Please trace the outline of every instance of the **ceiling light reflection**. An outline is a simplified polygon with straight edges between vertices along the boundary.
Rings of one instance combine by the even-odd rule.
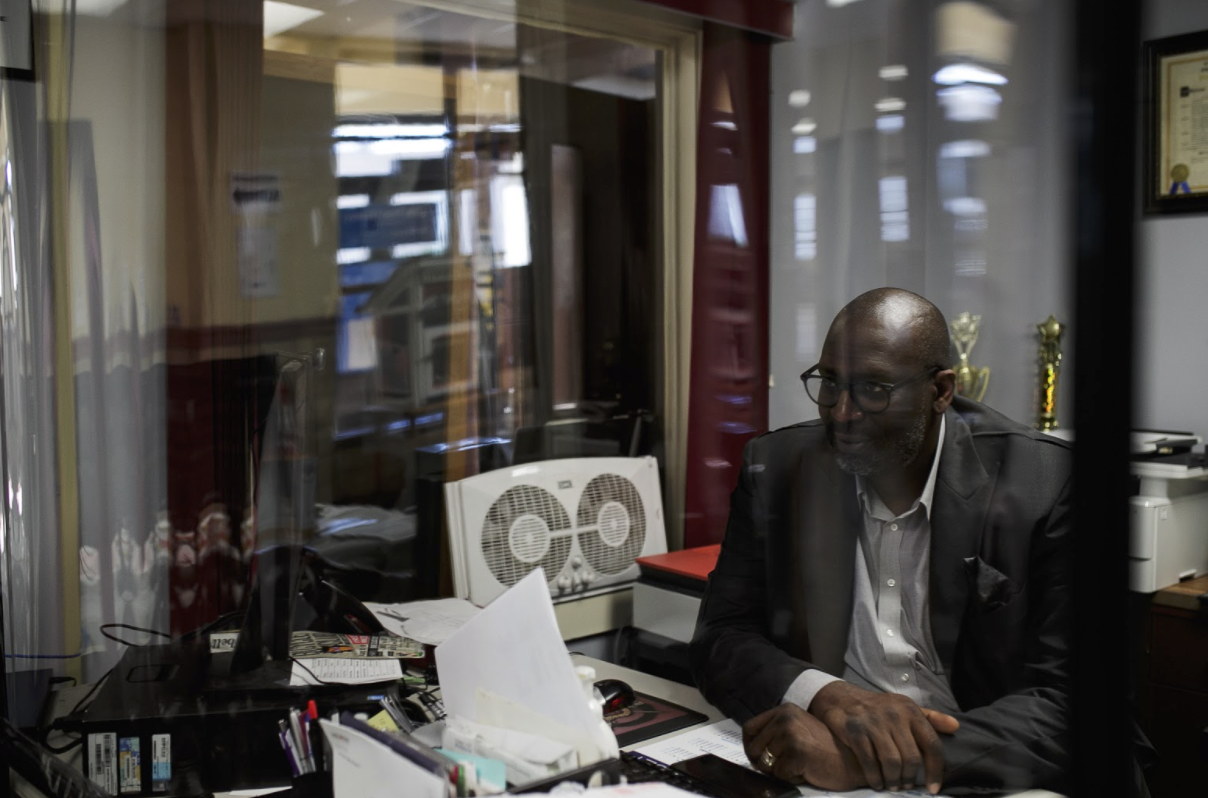
[[[986,204],[984,199],[973,197],[953,197],[943,201],[944,209],[957,216],[965,217],[983,215],[986,211]]]
[[[889,115],[879,116],[876,120],[876,127],[879,132],[886,134],[900,132],[904,127],[904,116],[900,114],[893,114]]]
[[[989,143],[979,140],[960,140],[945,143],[940,148],[940,158],[962,158],[985,157],[990,154],[991,149]]]
[[[1001,95],[990,87],[971,84],[962,85],[936,90],[937,97],[945,109],[946,117],[953,121],[971,122],[992,120],[996,118],[998,106],[1002,101]]]
[[[800,89],[790,92],[788,99],[789,107],[802,108],[809,104],[811,97],[811,93],[807,90]]]
[[[976,83],[990,85],[1004,85],[1008,83],[1008,79],[999,73],[987,68],[969,63],[959,63],[945,66],[938,70],[933,77],[934,82],[940,85],[952,86],[964,83]]]
[[[795,135],[800,136],[807,136],[815,131],[817,125],[811,118],[804,118],[799,121],[791,128],[791,132]]]
[[[264,16],[263,37],[267,39],[271,37],[323,15],[323,11],[304,7],[274,0],[265,0],[263,10]]]

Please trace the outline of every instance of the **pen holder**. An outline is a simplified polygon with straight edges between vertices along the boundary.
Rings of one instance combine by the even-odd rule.
[[[308,773],[293,777],[291,781],[291,795],[295,798],[333,798],[333,785],[331,771],[320,771],[313,773]]]

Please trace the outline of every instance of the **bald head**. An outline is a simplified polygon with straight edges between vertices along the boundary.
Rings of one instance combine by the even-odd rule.
[[[819,414],[838,467],[849,473],[871,478],[881,499],[905,502],[916,498],[924,485],[938,442],[941,420],[952,401],[955,387],[947,325],[942,314],[933,304],[916,294],[897,288],[879,288],[856,297],[836,317],[827,334],[816,370],[815,390],[829,386],[830,393],[818,402]]]
[[[885,287],[872,290],[858,296],[840,311],[832,324],[828,336],[856,330],[883,330],[895,344],[895,356],[904,364],[909,363],[922,368],[938,367],[945,370],[951,367],[950,341],[947,322],[938,308],[922,296],[900,288]]]

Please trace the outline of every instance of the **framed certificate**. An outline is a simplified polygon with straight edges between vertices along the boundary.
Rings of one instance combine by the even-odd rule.
[[[1145,42],[1144,49],[1146,77],[1145,93],[1147,114],[1144,183],[1144,211],[1148,213],[1208,212],[1208,30]]]

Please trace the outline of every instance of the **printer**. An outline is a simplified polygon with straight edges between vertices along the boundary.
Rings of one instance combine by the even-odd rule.
[[[1131,473],[1139,481],[1136,495],[1130,496],[1129,589],[1136,592],[1151,593],[1182,581],[1208,574],[1208,459],[1203,451],[1195,452],[1194,447],[1201,443],[1201,437],[1190,433],[1141,431],[1133,433]]]

